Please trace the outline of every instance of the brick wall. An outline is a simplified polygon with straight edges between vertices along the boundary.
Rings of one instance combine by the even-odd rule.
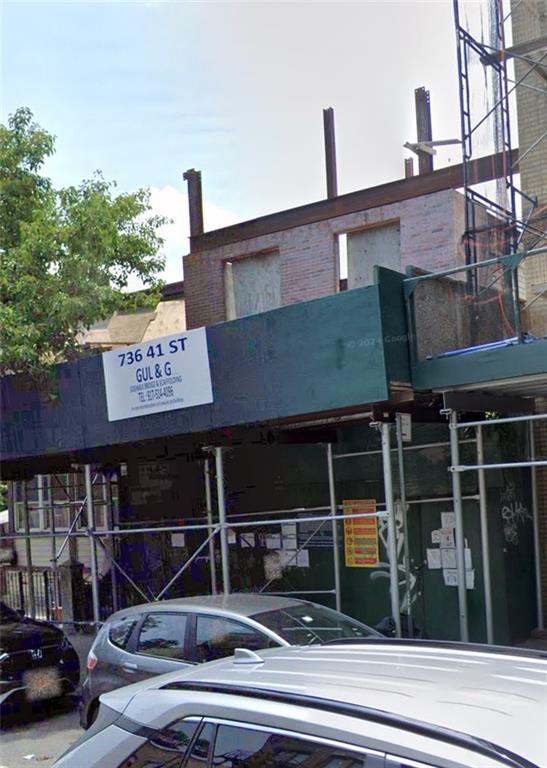
[[[538,143],[519,164],[522,190],[529,195],[538,197],[538,206],[533,223],[543,231],[547,231],[547,137]],[[518,87],[516,91],[517,99],[519,146],[521,157],[543,135],[547,125],[547,100],[543,94],[530,88]],[[547,0],[512,0],[513,17],[513,43],[517,44],[547,34]],[[547,283],[547,255],[529,258],[522,267],[524,285],[527,298],[533,298],[532,285],[540,283]],[[547,299],[538,299],[531,309],[527,321],[532,331],[538,335],[547,335]],[[545,91],[545,79],[537,72],[533,72],[526,77],[525,83]],[[524,62],[517,60],[515,64],[516,77],[521,79],[530,67]],[[530,55],[538,59],[545,50],[534,52]],[[533,244],[532,238],[528,238],[524,241],[529,247]],[[523,213],[527,212],[528,204],[524,202]]]
[[[399,203],[333,218],[205,251],[189,254],[184,259],[185,293],[188,328],[192,328],[223,322],[226,318],[224,287],[224,262],[274,249],[278,250],[280,257],[282,306],[333,294],[338,290],[339,272],[336,248],[336,235],[368,226],[380,225],[384,222],[399,221],[401,234],[401,268],[412,265],[431,271],[438,271],[454,266],[463,256],[458,244],[461,237],[460,222],[463,197],[451,189]]]
[[[520,163],[521,189],[530,196],[537,195],[539,205],[533,223],[543,231],[547,231],[547,138],[544,138]],[[521,156],[541,137],[547,126],[547,99],[541,94],[531,89],[519,87],[516,92],[517,96],[519,147]],[[547,0],[512,0],[513,43],[517,44],[547,34]],[[537,468],[537,474],[541,564],[542,570],[542,595],[544,618],[547,619],[547,468]],[[521,269],[527,299],[533,298],[532,285],[547,282],[547,254],[529,258]],[[538,336],[547,335],[547,299],[539,298],[525,315],[525,326]],[[541,422],[535,425],[536,449],[538,457],[547,457],[547,423]],[[546,82],[539,73],[533,72],[526,79],[527,84],[545,90]],[[517,80],[523,76],[529,67],[523,62],[516,61],[515,67]],[[547,398],[536,400],[537,412],[547,412]],[[525,238],[525,245],[533,245],[532,238]],[[537,60],[544,51],[536,52],[532,54]]]

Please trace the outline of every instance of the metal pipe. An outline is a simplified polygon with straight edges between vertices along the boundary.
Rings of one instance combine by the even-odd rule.
[[[14,539],[18,539],[51,538],[51,531],[37,531],[27,534],[10,534],[9,536],[10,540]],[[86,538],[87,534],[82,532],[70,533],[68,537]],[[57,532],[55,536],[60,536]]]
[[[82,502],[80,502],[80,507],[74,518],[71,523],[68,531],[64,538],[60,549],[56,554],[56,558],[58,561],[60,557],[70,539],[86,505],[88,495],[86,490],[86,496]],[[96,479],[97,478],[93,478],[92,486]],[[84,536],[87,534],[83,534]]]
[[[111,476],[104,474],[107,507],[108,523],[109,527],[116,528],[116,522],[115,518],[111,482]],[[111,567],[110,573],[111,577],[112,607],[114,612],[119,611],[119,603],[117,570]],[[117,556],[114,534],[109,534],[109,546],[113,556]]]
[[[536,466],[532,464],[531,471],[532,497],[533,529],[534,539],[535,574],[536,588],[537,613],[538,629],[544,630],[544,621],[542,595],[542,571],[538,504],[537,479],[537,473]],[[531,461],[535,459],[536,452],[534,427],[531,423],[528,425],[529,433],[529,448]]]
[[[328,442],[327,447],[328,481],[329,481],[329,495],[332,520],[333,554],[333,561],[334,581],[336,600],[336,610],[341,611],[341,597],[340,574],[340,559],[338,529],[338,522],[336,519],[336,498],[333,459],[332,444]]]
[[[461,479],[459,473],[453,471],[452,476],[453,499],[455,518],[456,548],[456,557],[458,577],[458,597],[460,640],[464,642],[469,642],[466,584],[465,563],[465,548],[463,522],[463,510],[461,486]],[[457,423],[457,411],[450,411],[450,424],[451,460],[455,466],[459,461],[459,450],[458,433],[455,427]]]
[[[306,507],[301,507],[286,509],[256,511],[245,513],[234,513],[233,518],[249,517],[266,514],[270,515],[277,514],[286,514],[317,511],[330,510],[331,508],[329,504],[328,506]],[[337,506],[341,508],[342,504]]]
[[[404,278],[403,283],[406,285],[412,286],[418,283],[471,270],[505,263],[507,261],[512,262],[516,256],[524,259],[528,257],[547,253],[547,246],[529,251],[522,251],[515,254],[508,254],[479,262],[460,266],[438,272],[425,274],[414,277]]]
[[[219,529],[215,528],[212,532],[199,546],[192,555],[182,566],[167,584],[154,599],[158,602],[161,598],[184,572],[189,565],[196,559],[199,554],[209,543]]]
[[[150,601],[149,600],[149,595],[146,595],[140,588],[131,578],[122,567],[119,565],[114,557],[102,540],[101,536],[97,534],[97,540],[105,553],[110,560],[112,565],[121,573],[136,591],[139,594],[143,597],[146,602]],[[95,624],[97,622],[92,622]]]
[[[388,550],[390,585],[391,610],[396,626],[396,636],[401,638],[401,628],[400,607],[398,583],[398,564],[396,534],[396,527],[391,464],[390,435],[390,426],[389,422],[382,422],[381,427],[381,435],[383,459],[383,471],[385,498],[387,512],[388,544]]]
[[[94,508],[93,489],[91,474],[91,465],[85,464],[84,470],[85,476],[86,497],[87,529],[90,535],[89,538],[91,570],[92,601],[93,605],[93,620],[98,625],[100,617],[98,577],[97,552],[96,552]]]
[[[27,562],[26,567],[28,587],[29,603],[29,611],[32,618],[36,618],[36,608],[34,584],[33,577],[32,554],[32,548],[30,534],[30,519],[28,499],[27,479],[21,483],[24,518],[24,524],[26,537],[26,558]]]
[[[403,441],[402,436],[402,431],[401,414],[396,414],[396,431],[398,463],[399,493],[403,526],[403,534],[404,538],[403,551],[405,574],[405,582],[407,609],[407,613],[408,631],[409,637],[413,637],[412,605],[411,598],[410,565],[409,540],[408,531],[408,509],[406,499]]]
[[[277,520],[273,519],[267,520],[237,523],[233,522],[228,523],[230,528],[253,527],[272,525],[279,525],[293,523],[325,522],[334,520],[341,520],[365,518],[369,519],[373,517],[382,518],[387,518],[387,512],[378,512],[376,513],[366,513],[342,514],[323,516],[313,516],[298,518],[289,518]]]
[[[403,451],[410,451],[426,449],[438,447],[450,447],[450,442],[433,442],[435,443],[418,444],[407,446],[403,446]],[[335,460],[343,458],[348,458],[371,455],[381,455],[383,451],[379,450],[355,452],[337,454],[333,454],[333,459]],[[460,441],[460,444],[469,443],[474,443],[475,439],[467,439]],[[397,452],[399,448],[391,448],[391,452]]]
[[[51,544],[51,559],[50,557],[53,586],[53,601],[54,605],[53,614],[57,619],[57,612],[60,607],[60,601],[58,577],[58,565],[56,555],[56,538],[55,515],[55,506],[51,497],[51,489],[49,486],[48,491],[48,504],[47,508],[49,512],[50,518]],[[37,476],[39,504],[43,510],[45,505],[44,496],[44,475],[41,474]]]
[[[454,497],[450,496],[451,497],[443,497],[424,499],[414,500],[410,500],[406,503],[410,505],[417,504],[431,503],[448,502],[452,502]],[[477,494],[462,496],[462,500],[473,500],[478,501],[479,497]]]
[[[212,514],[211,472],[210,460],[206,458],[204,465],[204,473],[207,521],[208,529],[210,533],[213,531]],[[210,566],[211,592],[214,596],[218,593],[217,584],[216,559],[214,536],[209,536],[209,558]]]
[[[450,428],[461,429],[465,429],[469,427],[484,426],[494,426],[506,423],[515,423],[528,421],[547,420],[547,413],[541,414],[530,414],[525,416],[507,417],[475,421],[460,422]]]
[[[231,590],[230,579],[228,535],[227,530],[224,482],[223,448],[218,446],[214,448],[217,480],[217,497],[220,531],[221,558],[223,587],[224,594],[230,594]]]
[[[457,474],[468,471],[474,471],[480,469],[486,470],[501,469],[508,469],[532,467],[547,466],[547,460],[537,460],[533,461],[513,462],[482,465],[452,465],[449,469],[453,474]]]
[[[494,644],[493,611],[490,559],[489,532],[487,509],[487,501],[485,475],[484,471],[481,467],[478,471],[480,521],[481,535],[481,546],[483,566],[483,577],[485,600],[486,625],[487,643]],[[484,450],[482,430],[482,426],[476,427],[477,447],[477,461],[480,466],[484,463]]]

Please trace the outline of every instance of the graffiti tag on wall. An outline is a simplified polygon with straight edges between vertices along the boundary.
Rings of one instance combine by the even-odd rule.
[[[500,491],[500,507],[503,524],[503,529],[504,537],[507,543],[515,545],[519,543],[519,537],[518,526],[523,524],[528,520],[532,520],[532,515],[524,504],[518,499],[514,482],[508,482]]]

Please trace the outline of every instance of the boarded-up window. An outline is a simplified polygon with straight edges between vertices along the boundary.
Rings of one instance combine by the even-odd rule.
[[[252,256],[226,263],[225,268],[225,284],[227,320],[264,312],[281,306],[281,289],[279,255],[278,252]]]
[[[375,227],[347,234],[348,289],[357,288],[372,285],[374,281],[374,266],[379,265],[401,272],[400,235],[400,229],[399,222],[387,225]]]

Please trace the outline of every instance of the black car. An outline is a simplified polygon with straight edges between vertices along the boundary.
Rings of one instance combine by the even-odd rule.
[[[56,698],[75,692],[79,682],[80,672],[78,655],[62,631],[48,622],[27,618],[0,601],[0,707],[4,712],[25,702],[33,702]]]

